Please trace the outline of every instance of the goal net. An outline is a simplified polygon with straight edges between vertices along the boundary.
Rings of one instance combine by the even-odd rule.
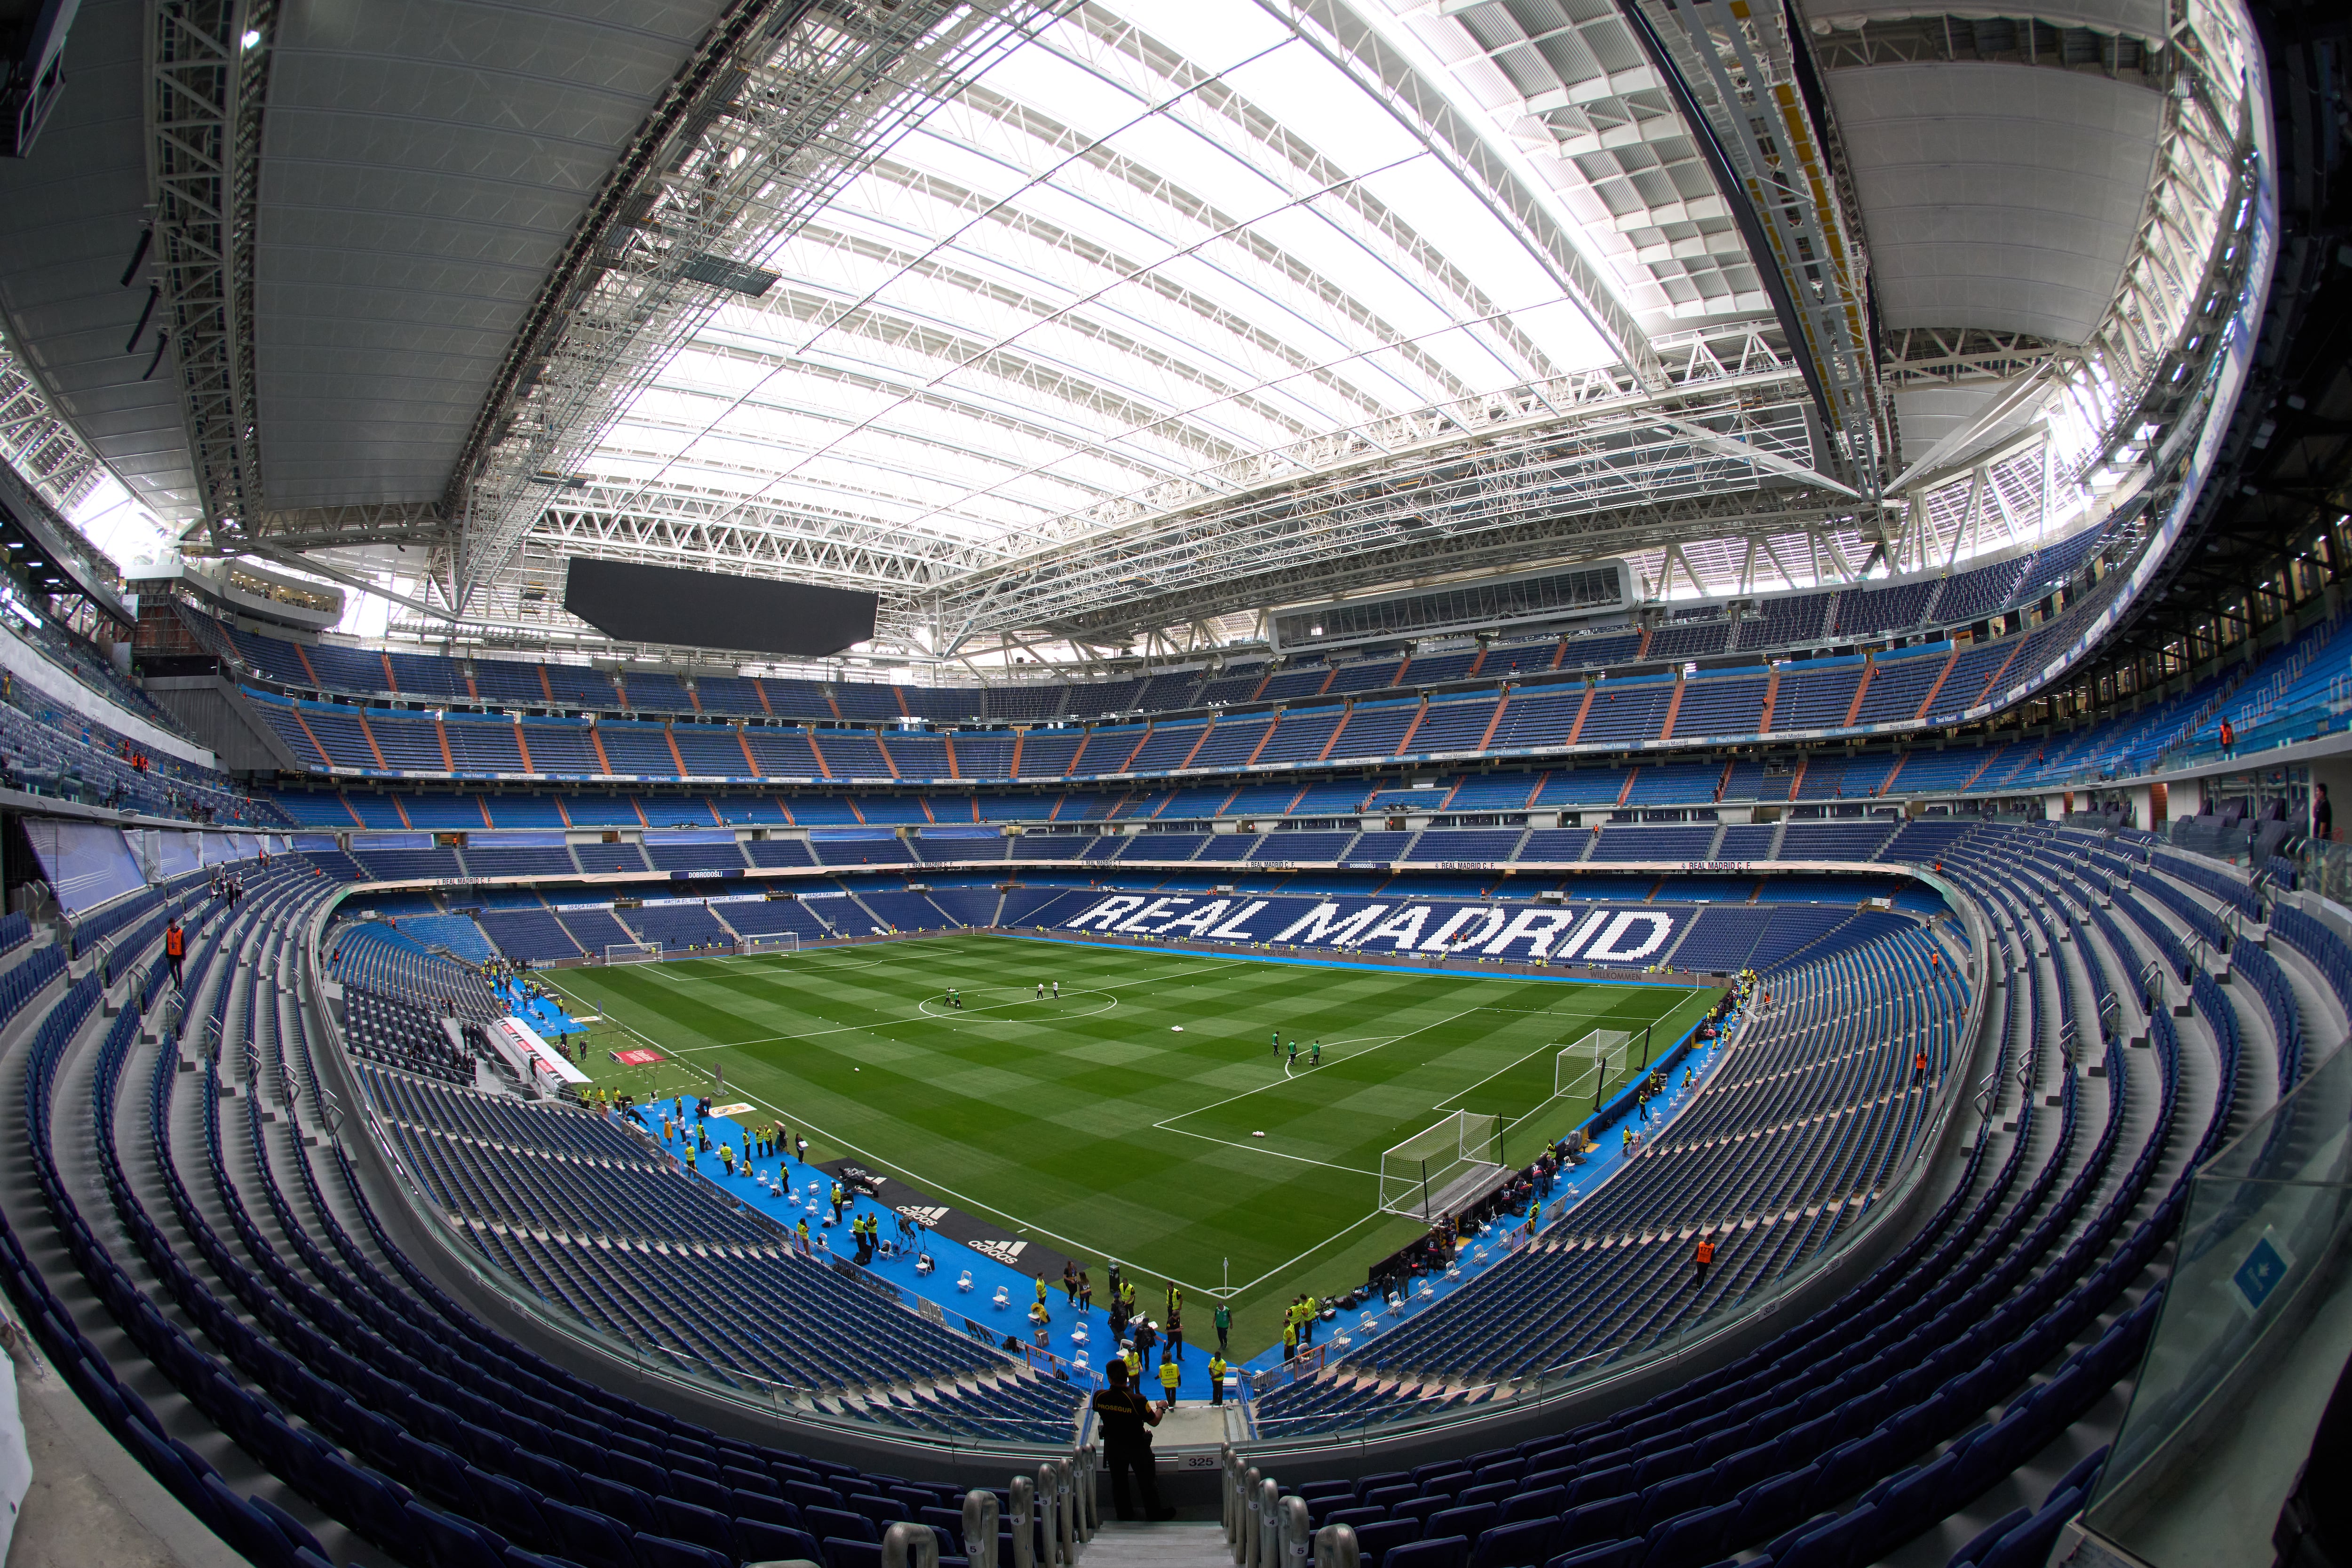
[[[796,953],[800,951],[801,940],[797,932],[761,935],[747,935],[740,938],[738,944],[738,952],[743,954],[775,952]]]
[[[1556,1057],[1554,1099],[1591,1096],[1597,1105],[1613,1069],[1621,1071],[1628,1060],[1632,1034],[1623,1030],[1605,1029],[1590,1031],[1577,1042],[1561,1049]]]
[[[1386,1151],[1381,1157],[1380,1206],[1383,1212],[1409,1215],[1432,1222],[1486,1185],[1501,1167],[1500,1120],[1496,1114],[1456,1110],[1428,1129]]]
[[[657,942],[608,943],[604,950],[604,962],[608,964],[633,963],[660,962],[662,958],[662,949]]]

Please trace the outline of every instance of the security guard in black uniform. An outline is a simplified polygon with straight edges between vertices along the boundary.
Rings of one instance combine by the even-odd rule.
[[[1119,1521],[1135,1521],[1129,1479],[1133,1472],[1145,1518],[1157,1521],[1172,1518],[1174,1510],[1162,1507],[1157,1491],[1154,1458],[1149,1428],[1159,1424],[1163,1411],[1129,1386],[1129,1369],[1123,1361],[1113,1360],[1105,1369],[1109,1386],[1094,1394],[1091,1404],[1103,1434],[1106,1462],[1110,1474],[1115,1509]]]

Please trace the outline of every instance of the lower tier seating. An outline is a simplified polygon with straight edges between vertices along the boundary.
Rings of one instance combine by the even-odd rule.
[[[1747,1019],[1703,1095],[1549,1245],[1260,1403],[1262,1430],[1307,1432],[1517,1398],[1580,1350],[1624,1363],[1669,1352],[1712,1311],[1849,1257],[1948,1097],[1989,1070],[1991,1099],[1958,1107],[1960,1159],[1889,1250],[1731,1361],[1621,1409],[1501,1448],[1303,1488],[1317,1521],[1350,1523],[1375,1566],[1697,1568],[1737,1552],[1803,1565],[1872,1562],[1956,1512],[2015,1497],[2012,1478],[2133,1370],[2162,1295],[2158,1258],[2185,1204],[2184,1174],[2294,1079],[2292,1037],[2342,1030],[2331,972],[2346,956],[2257,892],[2281,983],[2215,986],[2188,932],[2235,895],[2144,846],[2040,827],[1979,829],[1939,847],[1946,871],[1984,913],[1998,984],[1970,997],[1935,935],[1899,930],[1765,977],[1773,1005]],[[193,907],[184,1009],[152,942],[119,949],[111,979],[47,967],[6,1026],[5,1062],[24,1088],[7,1107],[29,1179],[0,1186],[0,1279],[34,1336],[100,1421],[195,1515],[253,1563],[309,1566],[358,1552],[425,1566],[698,1568],[789,1556],[866,1568],[882,1522],[931,1524],[959,1556],[957,1493],[725,1435],[558,1368],[484,1324],[394,1242],[345,1151],[316,1129],[326,1047],[283,974],[327,886],[297,862],[251,873],[246,900]],[[611,1122],[365,1067],[355,1074],[410,1152],[424,1149],[509,1257],[495,1265],[558,1294],[592,1289],[698,1337],[698,1365],[751,1353],[752,1295],[786,1289],[794,1266],[652,1199],[640,1146]],[[911,1338],[839,1336],[829,1413],[916,1433],[1066,1431],[1075,1395],[1004,1368],[898,1308],[845,1298],[826,1309]],[[2092,1482],[2097,1455],[1962,1550],[1966,1562],[2031,1562]],[[682,1254],[578,1245],[589,1212],[634,1215],[635,1238],[700,1239]],[[916,1352],[942,1356],[918,1387],[849,1384],[866,1353],[887,1365]],[[1734,1237],[1712,1274],[1687,1286],[1689,1237],[1706,1226]],[[545,1180],[557,1168],[594,1173],[569,1215]],[[2152,970],[2191,1010],[2140,1005]],[[1538,1289],[1535,1275],[1582,1260],[1609,1267]],[[1960,1025],[1970,1006],[1985,1020],[1974,1055]]]

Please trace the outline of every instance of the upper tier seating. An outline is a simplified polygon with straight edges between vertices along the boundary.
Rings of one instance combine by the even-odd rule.
[[[1299,783],[1292,769],[1421,758],[1597,749],[1943,722],[2007,694],[2065,636],[2074,610],[2026,634],[1960,649],[1942,646],[1866,659],[1796,661],[1769,675],[1739,671],[1521,687],[1505,694],[1325,708],[1075,731],[917,733],[637,721],[585,726],[574,719],[430,716],[295,702],[255,692],[258,710],[314,771],[489,777],[461,758],[524,759],[538,776],[576,779],[859,781],[877,786],[1280,769],[1281,784],[1138,786],[1085,815],[1125,815],[1145,803],[1156,816],[1354,814],[1371,793],[1336,782]],[[2300,740],[2339,721],[2328,711],[2330,683],[2352,640],[2352,625],[2331,621],[2273,650],[2248,674],[2033,742],[1891,745],[1849,756],[1823,748],[1792,767],[1778,760],[1735,762],[1710,781],[1696,763],[1643,763],[1623,797],[1602,788],[1612,770],[1589,766],[1533,774],[1515,799],[1496,783],[1493,802],[1452,809],[1522,809],[1531,805],[1679,805],[2028,791],[2119,775],[2167,758],[2203,756],[2221,717],[2231,717],[2247,747]],[[976,808],[969,796],[791,796],[640,793],[609,807],[586,795],[411,795],[415,812],[372,795],[283,791],[269,812],[317,826],[520,827],[1072,819],[1066,811],[1023,794]],[[2104,605],[2113,576],[2077,603],[2085,615]]]
[[[940,688],[623,670],[616,675],[583,667],[377,652],[333,643],[299,644],[222,626],[182,607],[203,642],[267,679],[292,689],[416,700],[795,721],[896,724],[908,716],[957,727],[1065,718],[1087,721],[1247,703],[1336,704],[1347,697],[1482,680],[1492,683],[1555,672],[1577,674],[1783,648],[1805,649],[1931,626],[1962,626],[2043,598],[2076,575],[2108,536],[2095,528],[2032,554],[1944,578],[1766,597],[1736,626],[1716,605],[1681,611],[1658,627],[1499,643],[1478,650],[1328,658],[1320,653],[1090,682],[1043,682]],[[972,767],[961,776],[990,776]]]
[[[154,816],[211,824],[277,827],[293,821],[266,798],[257,799],[243,793],[226,775],[161,752],[145,752],[110,729],[77,712],[52,705],[29,685],[12,682],[0,706],[0,785],[91,805],[103,805]],[[135,752],[147,757],[143,767],[131,761]]]
[[[1740,759],[1726,766],[1684,762],[1549,768],[1529,763],[1450,783],[1451,796],[1342,782],[1197,784],[1169,792],[1142,785],[1077,795],[786,795],[719,794],[406,795],[283,789],[257,811],[268,819],[336,828],[703,826],[1083,820],[1138,815],[1171,821],[1244,815],[1316,816],[1386,810],[1499,810],[1831,801],[2032,792],[2145,768],[2161,755],[2202,755],[2225,699],[2244,723],[2241,747],[2299,738],[2336,720],[2326,711],[2326,671],[2352,638],[2351,623],[2327,623],[2273,651],[2229,694],[2216,685],[2041,741],[1889,746],[1850,755],[1826,749],[1794,758]],[[1697,740],[1722,731],[1752,733],[1769,689],[1776,731],[1803,715],[1878,723],[1907,705],[1940,711],[1979,701],[2023,647],[2013,639],[1994,645],[1766,677],[1712,677],[1684,681],[1670,738]],[[1558,735],[1561,705],[1552,697],[1515,695],[1507,703],[1482,697],[1391,708],[1371,731],[1409,755],[1501,747],[1508,716],[1533,712]],[[1048,756],[1054,776],[1122,771],[1144,743],[1139,729],[1120,731],[1023,735],[1014,744],[1025,758]],[[302,719],[338,754],[373,772],[359,713],[347,709]],[[1604,713],[1657,707],[1670,683],[1627,683]],[[755,760],[793,731],[743,731]],[[544,764],[537,727],[573,721],[528,720],[533,764],[564,769],[561,757]],[[804,779],[826,776],[803,740]],[[1337,733],[1343,742],[1366,721],[1360,710]],[[629,868],[634,851],[621,849],[610,869]],[[974,746],[969,735],[953,742],[958,761]],[[446,858],[425,875],[457,875]],[[1201,726],[1174,726],[1167,733],[1201,735]]]

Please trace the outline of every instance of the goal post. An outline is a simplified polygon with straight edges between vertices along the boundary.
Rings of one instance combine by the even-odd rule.
[[[1612,1061],[1620,1067],[1628,1060],[1632,1032],[1616,1029],[1594,1029],[1559,1052],[1556,1058],[1554,1100],[1591,1093],[1597,1106],[1605,1088]]]
[[[1430,1223],[1486,1184],[1501,1167],[1501,1123],[1496,1114],[1455,1110],[1422,1132],[1405,1140],[1382,1153],[1380,1170],[1380,1208],[1384,1212],[1412,1215]]]
[[[801,948],[801,938],[797,932],[742,936],[738,942],[738,954],[770,953],[797,953]]]
[[[606,964],[660,962],[663,956],[661,945],[656,942],[609,942],[604,949],[604,961]]]

